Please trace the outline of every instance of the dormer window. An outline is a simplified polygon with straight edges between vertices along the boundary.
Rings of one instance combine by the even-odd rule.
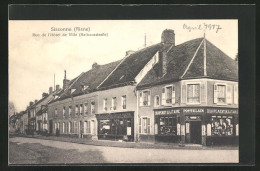
[[[70,89],[71,93],[72,95],[73,93],[76,89]]]

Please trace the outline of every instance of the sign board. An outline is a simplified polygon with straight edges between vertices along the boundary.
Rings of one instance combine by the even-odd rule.
[[[183,111],[183,113],[204,113],[205,112],[204,108],[184,108]]]
[[[131,127],[127,127],[127,135],[131,135]]]
[[[208,113],[211,114],[209,113],[220,114],[238,114],[238,109],[207,109],[207,113]]]
[[[176,114],[180,114],[181,113],[180,109],[171,109],[169,110],[165,110],[155,111],[155,115],[163,115]]]

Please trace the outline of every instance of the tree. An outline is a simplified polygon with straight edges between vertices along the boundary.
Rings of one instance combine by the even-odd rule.
[[[11,101],[9,101],[8,104],[8,112],[10,118],[16,111],[16,109],[14,103]]]

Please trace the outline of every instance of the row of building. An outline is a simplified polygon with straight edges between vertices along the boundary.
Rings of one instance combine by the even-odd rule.
[[[165,29],[161,36],[161,42],[137,51],[128,51],[123,59],[104,65],[93,64],[90,70],[82,73],[77,77],[71,80],[67,79],[65,73],[62,87],[56,86],[54,92],[50,86],[49,93],[43,93],[42,99],[30,105],[27,109],[28,119],[28,129],[39,131],[47,130],[51,134],[55,134],[58,130],[61,136],[66,136],[99,140],[120,140],[140,142],[166,142],[189,143],[206,145],[224,143],[238,144],[239,127],[238,116],[238,64],[219,49],[203,37],[191,40],[175,46],[175,31]]]

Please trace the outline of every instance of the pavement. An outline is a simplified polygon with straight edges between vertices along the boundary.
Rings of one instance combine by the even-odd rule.
[[[76,164],[101,163],[172,163],[238,163],[239,159],[238,154],[239,156],[238,150],[210,149],[197,150],[189,149],[163,149],[141,148],[128,148],[122,147],[100,146],[58,141],[40,139],[36,138],[12,137],[9,140],[9,164],[67,164],[72,163]]]
[[[20,136],[30,138],[34,138],[41,139],[57,141],[68,142],[82,144],[100,146],[118,147],[125,148],[137,148],[158,149],[173,149],[194,150],[238,150],[238,146],[204,146],[197,144],[185,144],[185,145],[181,147],[179,143],[157,143],[137,142],[139,143],[133,142],[116,141],[104,140],[92,140],[68,137],[59,136],[61,137],[53,136],[47,136],[35,135],[32,137],[30,134],[29,136],[25,135],[19,135]],[[14,137],[19,136],[17,135],[10,135],[10,137]]]

